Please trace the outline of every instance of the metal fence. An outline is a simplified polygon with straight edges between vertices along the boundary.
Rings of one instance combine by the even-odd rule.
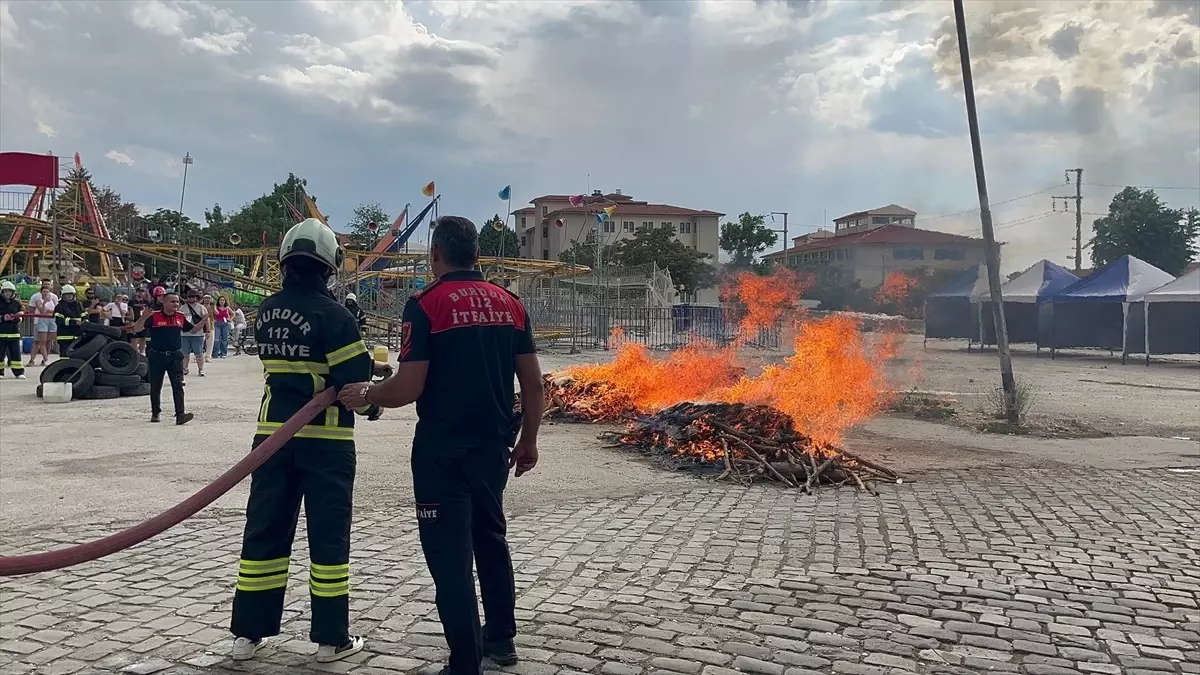
[[[725,347],[739,340],[746,347],[765,349],[780,348],[782,330],[780,325],[761,329],[747,339],[741,338],[739,324],[743,313],[732,307],[708,307],[681,305],[665,308],[586,306],[573,309],[526,301],[526,305],[536,332],[550,337],[543,339],[555,345],[583,349],[611,349],[619,342],[635,342],[657,350],[673,350],[698,341]]]

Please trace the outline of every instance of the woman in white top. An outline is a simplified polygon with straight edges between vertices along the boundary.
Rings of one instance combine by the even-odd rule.
[[[40,354],[42,358],[41,365],[45,365],[57,341],[57,325],[53,316],[59,297],[51,291],[51,279],[42,279],[40,290],[32,296],[29,305],[30,309],[39,316],[34,320],[35,332],[35,341],[32,347],[27,367],[32,367],[36,357]]]
[[[124,294],[119,293],[114,296],[114,301],[107,304],[104,308],[105,313],[108,318],[108,325],[117,327],[124,326],[127,318],[131,313],[128,303],[128,297]],[[121,339],[128,339],[126,336]]]

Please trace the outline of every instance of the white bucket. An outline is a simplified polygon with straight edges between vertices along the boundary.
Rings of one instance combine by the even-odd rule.
[[[43,394],[43,401],[47,403],[65,403],[72,401],[73,391],[73,385],[69,382],[48,382],[42,384]]]

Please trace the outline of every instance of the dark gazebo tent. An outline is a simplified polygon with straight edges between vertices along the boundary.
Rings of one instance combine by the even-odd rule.
[[[1147,365],[1151,354],[1200,354],[1200,268],[1195,270],[1147,294],[1144,299],[1145,348]]]
[[[1039,347],[1050,347],[1053,356],[1057,349],[1078,347],[1121,350],[1123,363],[1129,353],[1141,353],[1144,349],[1144,311],[1140,304],[1147,293],[1175,280],[1171,275],[1138,258],[1126,255],[1090,276],[1068,287],[1039,306]]]
[[[988,285],[985,266],[981,264],[968,268],[942,287],[926,296],[924,307],[925,339],[967,339],[973,342],[980,339],[979,303],[988,292]]]
[[[1038,306],[1062,290],[1079,281],[1078,277],[1066,269],[1048,260],[1041,260],[1010,280],[1001,287],[1009,343],[1034,343],[1038,341]],[[982,345],[996,344],[996,334],[990,297],[985,296],[981,302],[980,315],[982,330]]]

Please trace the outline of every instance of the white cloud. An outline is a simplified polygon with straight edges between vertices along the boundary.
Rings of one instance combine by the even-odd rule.
[[[37,133],[47,137],[54,137],[58,132],[50,125],[40,120],[36,121],[36,127]]]
[[[182,36],[184,32],[184,24],[195,17],[175,3],[168,4],[159,0],[145,0],[134,4],[131,10],[131,17],[133,22],[137,27],[167,36]]]
[[[127,154],[114,150],[110,150],[104,156],[118,164],[130,166],[134,165],[134,160]]]
[[[495,189],[512,182],[517,202],[536,193],[582,190],[586,186],[623,189],[637,197],[732,213],[789,210],[801,225],[818,225],[824,217],[896,201],[926,216],[970,209],[975,193],[949,3],[896,0],[841,2],[607,0],[374,2],[238,3],[217,0],[157,0],[141,3],[0,3],[0,36],[47,24],[64,35],[91,34],[68,54],[51,49],[37,59],[13,58],[14,41],[0,41],[0,103],[5,147],[44,149],[48,129],[62,154],[102,155],[114,146],[137,158],[138,183],[113,187],[141,203],[169,203],[178,192],[183,151],[199,155],[188,175],[188,204],[197,209],[219,201],[230,212],[294,172],[305,177],[335,221],[361,201],[386,201],[393,214],[431,178],[442,188],[448,208],[475,217],[495,212]],[[990,191],[998,201],[1061,181],[1063,167],[1084,166],[1086,183],[1199,184],[1200,36],[1196,16],[1169,3],[1024,2],[975,0],[967,5]],[[1040,219],[1050,202],[1038,195],[998,209],[1007,266],[1027,264],[1042,254],[1062,262],[1073,233],[1073,217],[1056,213]],[[939,228],[976,233],[977,215],[934,221]],[[1101,211],[1112,194],[1085,186],[1088,211]],[[1197,202],[1200,190],[1163,195],[1178,206]],[[105,78],[79,69],[78,63],[104,63]]]
[[[223,34],[205,33],[198,37],[187,38],[184,44],[199,50],[226,56],[236,53],[246,42],[248,34],[238,31]]]

